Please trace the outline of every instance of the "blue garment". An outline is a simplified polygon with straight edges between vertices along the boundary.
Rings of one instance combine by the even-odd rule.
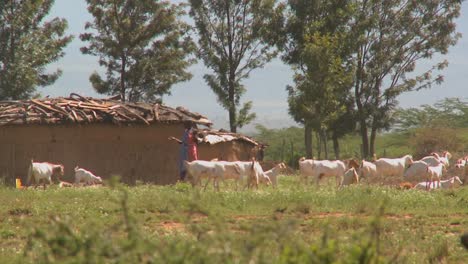
[[[183,180],[185,178],[186,170],[185,172],[184,161],[187,160],[188,160],[188,141],[190,130],[188,129],[187,128],[184,132],[183,136],[181,141],[182,141],[180,148],[179,165],[178,163],[179,167],[180,178]]]

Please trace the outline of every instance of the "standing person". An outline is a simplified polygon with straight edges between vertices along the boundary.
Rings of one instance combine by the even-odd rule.
[[[180,144],[180,154],[178,163],[180,180],[185,180],[186,172],[184,166],[184,162],[185,160],[189,161],[198,160],[197,145],[196,130],[196,126],[193,122],[189,121],[184,121],[184,132],[181,140],[174,137],[169,137],[169,140],[174,140]]]

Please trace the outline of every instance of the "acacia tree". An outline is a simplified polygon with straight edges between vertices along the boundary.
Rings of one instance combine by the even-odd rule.
[[[194,44],[188,35],[189,26],[179,20],[184,13],[182,4],[176,5],[166,1],[142,0],[86,0],[88,4],[88,11],[95,17],[93,22],[87,22],[84,28],[91,31],[80,35],[81,40],[89,42],[89,46],[80,49],[85,54],[99,56],[99,64],[107,68],[105,81],[96,71],[90,77],[90,81],[97,92],[104,94],[119,94],[122,101],[148,101],[161,100],[162,95],[170,93],[171,86],[178,82],[189,80],[193,76],[185,69],[195,61],[188,56],[194,51]]]
[[[289,96],[288,100],[290,113],[294,116],[296,121],[301,120],[301,122],[307,125],[305,134],[310,133],[307,129],[311,127],[318,131],[322,143],[324,144],[325,158],[328,158],[327,137],[328,131],[334,128],[333,134],[335,154],[339,156],[338,138],[344,134],[337,131],[338,127],[348,132],[344,125],[349,123],[343,121],[344,117],[349,117],[350,106],[349,101],[349,93],[352,83],[352,68],[343,61],[340,54],[343,41],[339,33],[333,36],[329,35],[322,35],[317,32],[312,36],[306,36],[302,53],[303,63],[302,72],[296,73],[295,82],[295,86],[287,86]],[[313,156],[310,150],[305,151],[309,157]],[[305,136],[306,146],[311,143]]]
[[[289,111],[296,121],[304,124],[305,132],[306,157],[312,157],[312,131],[316,130],[320,136],[318,147],[320,148],[320,142],[324,143],[325,152],[327,157],[327,132],[332,129],[343,126],[334,123],[343,120],[342,116],[352,110],[352,105],[349,104],[349,90],[352,84],[350,72],[353,66],[349,63],[350,50],[347,46],[348,37],[346,29],[350,16],[351,7],[349,1],[341,0],[326,1],[322,0],[289,0],[284,30],[278,33],[283,37],[280,42],[280,47],[284,52],[282,59],[295,70],[295,86],[288,86],[289,98],[288,97]],[[339,157],[338,137],[345,135],[333,130],[335,153]],[[349,132],[350,128],[343,131]]]
[[[276,55],[272,45],[265,40],[271,35],[272,30],[281,12],[281,7],[276,7],[276,0],[190,0],[191,9],[190,14],[194,21],[198,31],[199,43],[199,56],[204,62],[206,66],[212,70],[214,74],[205,74],[204,79],[216,95],[219,102],[229,113],[230,132],[236,132],[238,127],[242,127],[250,122],[255,118],[255,114],[250,112],[252,105],[251,101],[245,103],[240,109],[240,99],[246,88],[240,83],[247,78],[252,70],[262,67]]]
[[[456,32],[455,18],[459,16],[461,0],[411,1],[407,0],[390,0],[386,1],[372,0],[363,1],[355,1],[356,10],[351,27],[351,32],[355,33],[354,60],[355,67],[354,80],[354,91],[363,149],[363,156],[368,157],[374,155],[376,133],[381,129],[388,128],[393,121],[392,114],[397,103],[397,97],[404,92],[428,88],[434,83],[439,83],[444,79],[439,75],[435,75],[435,71],[440,70],[447,66],[447,62],[436,63],[421,74],[414,74],[417,62],[430,58],[437,53],[446,54],[449,47],[455,44],[459,36]]]
[[[25,99],[33,96],[38,86],[45,86],[53,84],[61,74],[60,68],[51,73],[47,73],[46,68],[49,64],[56,61],[64,55],[63,48],[71,41],[72,37],[64,34],[68,24],[65,19],[55,18],[48,21],[43,21],[49,12],[54,2],[53,0],[22,1],[14,0],[0,0],[0,100],[12,100]]]

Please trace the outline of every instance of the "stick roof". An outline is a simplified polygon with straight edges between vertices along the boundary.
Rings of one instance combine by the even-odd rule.
[[[97,123],[103,123],[126,124],[133,123],[138,124],[165,123],[180,123],[186,121],[191,121],[197,124],[203,125],[211,127],[212,122],[204,116],[198,113],[191,112],[182,107],[173,108],[160,104],[123,102],[118,100],[110,99],[101,99],[86,97],[73,93],[69,97],[47,98],[16,101],[0,101],[0,125],[50,124]]]

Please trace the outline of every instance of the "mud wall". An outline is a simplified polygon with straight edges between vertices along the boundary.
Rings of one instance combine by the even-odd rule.
[[[123,182],[133,184],[137,181],[161,184],[172,184],[178,180],[178,170],[177,163],[180,145],[167,139],[172,135],[180,139],[183,133],[183,124],[170,124],[134,125],[88,124],[90,125],[38,125],[6,126],[0,127],[0,176],[13,185],[14,178],[21,178],[25,183],[30,160],[64,164],[65,168],[64,180],[73,181],[74,166],[85,168],[106,179],[114,175],[119,175]],[[252,145],[243,142],[234,141],[219,143],[214,145],[204,144],[199,145],[199,159],[208,160],[215,158],[222,160],[249,160],[255,152]]]

